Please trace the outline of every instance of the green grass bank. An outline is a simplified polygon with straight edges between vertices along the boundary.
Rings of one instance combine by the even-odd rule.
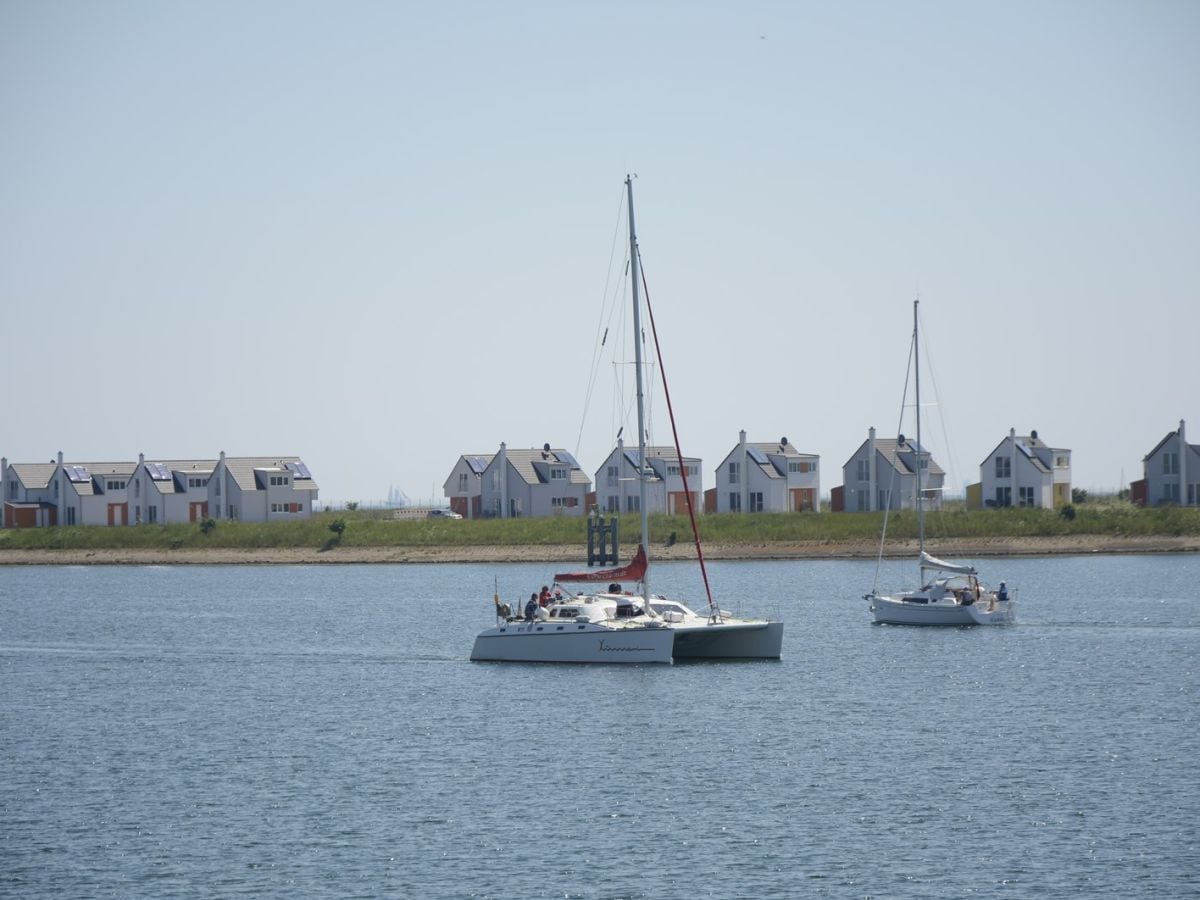
[[[188,550],[221,549],[236,550],[364,548],[385,548],[586,546],[586,525],[583,519],[449,520],[395,520],[388,511],[321,512],[304,521],[261,524],[222,521],[206,531],[197,524],[115,527],[89,526],[0,530],[0,550]],[[1125,503],[1075,505],[1073,517],[1051,510],[1015,509],[971,511],[956,509],[926,515],[926,537],[933,540],[1086,536],[1123,537],[1200,537],[1200,509],[1174,507],[1143,509]],[[877,542],[882,524],[882,513],[824,513],[776,514],[706,515],[698,521],[704,542],[724,545]],[[651,516],[651,544],[690,542],[690,528],[685,517]],[[891,513],[888,522],[888,541],[917,538],[917,520],[914,512]],[[636,541],[639,523],[636,516],[623,516],[620,525],[621,541],[626,547]]]

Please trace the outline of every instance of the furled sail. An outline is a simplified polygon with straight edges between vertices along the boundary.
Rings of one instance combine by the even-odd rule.
[[[920,567],[924,570],[936,570],[951,573],[969,575],[975,575],[976,571],[974,567],[966,565],[949,563],[934,557],[924,551],[920,555]]]
[[[555,580],[560,582],[577,581],[593,581],[620,582],[641,581],[646,573],[648,562],[644,547],[640,544],[637,552],[631,561],[625,566],[607,569],[574,573],[563,573],[555,575]]]

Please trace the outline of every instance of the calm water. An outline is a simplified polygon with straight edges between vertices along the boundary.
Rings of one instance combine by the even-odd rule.
[[[1020,625],[1014,628],[910,629],[871,625],[862,595],[872,584],[874,564],[846,562],[715,563],[711,568],[723,605],[780,613],[787,622],[783,661],[626,668],[473,664],[466,660],[474,634],[490,622],[493,578],[510,602],[541,586],[553,566],[0,568],[0,894],[25,897],[397,896],[522,897],[1175,897],[1200,895],[1200,715],[1200,556],[983,561],[984,573],[1018,586]],[[702,591],[690,565],[657,566],[655,587],[697,601]],[[914,566],[895,566],[885,586],[906,582]]]

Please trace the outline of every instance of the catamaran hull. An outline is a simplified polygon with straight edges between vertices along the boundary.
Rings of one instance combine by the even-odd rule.
[[[990,625],[1012,624],[1015,620],[1015,602],[1009,601],[996,604],[995,608],[989,611],[985,602],[967,605],[912,602],[885,596],[874,596],[869,600],[877,624],[951,626]]]
[[[781,655],[783,628],[783,622],[756,622],[752,623],[723,623],[696,625],[678,625],[671,627],[675,635],[673,654],[675,659],[779,659]]]
[[[578,663],[671,663],[675,636],[669,628],[610,629],[592,626],[573,631],[548,630],[556,626],[544,625],[539,632],[534,625],[510,625],[487,630],[476,637],[470,659],[476,661]]]

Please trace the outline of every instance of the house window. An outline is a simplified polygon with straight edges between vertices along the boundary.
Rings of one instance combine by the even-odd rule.
[[[215,486],[215,496],[220,498],[221,494],[221,481],[219,478]]]
[[[1200,494],[1200,484],[1190,483],[1187,487],[1187,505],[1197,505]]]
[[[748,497],[749,507],[749,512],[762,512],[764,507],[763,500],[763,496],[762,492],[750,492]]]
[[[620,497],[611,494],[607,499],[607,511],[613,513],[619,513],[620,509]]]
[[[12,499],[16,499],[18,492],[18,485],[16,481],[11,481],[9,484],[9,497]]]
[[[126,489],[127,483],[126,481],[114,480],[106,480],[106,490],[111,491]]]
[[[491,481],[491,489],[497,492],[500,488],[500,472],[498,468],[492,471],[490,475]]]
[[[239,519],[239,510],[237,506],[232,504],[228,506],[229,517],[231,520],[235,520]]]
[[[1031,486],[1027,487],[1018,487],[1018,506],[1023,507],[1031,507],[1035,506],[1034,495],[1034,488]]]
[[[567,469],[560,467],[552,467],[550,470],[550,476],[551,480],[565,480],[567,477]]]
[[[459,474],[458,485],[458,493],[466,493],[468,490],[468,474],[464,472]]]
[[[147,521],[152,524],[157,522],[158,518],[158,509],[156,505],[149,505],[147,512]]]
[[[882,489],[878,491],[877,504],[876,509],[879,510],[890,508],[891,504],[890,491]]]
[[[1011,487],[1005,486],[995,488],[995,506],[1000,507],[1008,507],[1012,505],[1011,492]]]
[[[1065,468],[1069,467],[1069,456],[1065,455],[1058,455],[1055,457],[1054,464],[1056,468]]]
[[[607,467],[606,473],[608,486],[614,486],[618,484],[619,476],[619,466],[611,465]]]
[[[732,512],[741,512],[741,496],[740,492],[729,492],[729,510]]]
[[[1011,478],[1011,461],[1010,457],[1004,456],[999,456],[995,458],[995,478]]]
[[[631,513],[640,512],[640,496],[634,495],[626,497],[626,511]]]
[[[76,524],[76,509],[72,506],[66,508],[66,525],[72,525]]]
[[[1163,475],[1175,475],[1179,474],[1179,456],[1177,452],[1165,452],[1163,455]]]
[[[865,482],[870,480],[870,463],[869,459],[861,459],[856,462],[857,476],[857,481]]]
[[[739,463],[735,462],[730,462],[728,466],[728,484],[737,484],[739,480]]]
[[[57,498],[59,494],[59,483],[57,479],[54,482],[54,486],[53,493],[55,498]]]
[[[1179,484],[1175,482],[1163,484],[1162,502],[1167,503],[1178,503],[1180,497]]]

